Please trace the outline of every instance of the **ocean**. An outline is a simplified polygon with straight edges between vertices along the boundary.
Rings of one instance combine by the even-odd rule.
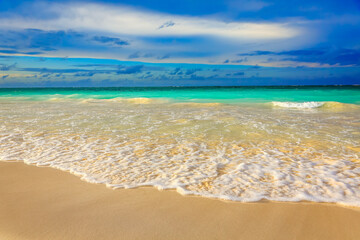
[[[105,184],[109,188],[132,188],[150,185],[159,189],[174,189],[181,194],[188,194],[233,201],[250,202],[263,200],[280,201],[301,201],[328,202],[360,207],[360,86],[299,86],[281,87],[174,87],[152,88],[56,88],[0,89],[0,161],[18,161],[39,166],[47,166],[69,172],[88,182]]]

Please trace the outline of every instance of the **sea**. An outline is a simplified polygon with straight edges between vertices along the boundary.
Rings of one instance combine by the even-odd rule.
[[[208,198],[245,202],[254,202],[263,200],[296,202],[303,201],[336,203],[348,206],[360,206],[360,86],[278,86],[274,87],[198,87],[90,88],[24,88],[0,89],[0,161],[19,161],[31,165],[51,167],[74,174],[86,182],[103,184],[112,189],[151,186],[161,190],[172,189],[184,195],[195,195]]]

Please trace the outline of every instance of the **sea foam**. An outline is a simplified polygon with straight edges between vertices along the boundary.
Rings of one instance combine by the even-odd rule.
[[[41,166],[48,166],[75,174],[85,181],[104,184],[110,188],[131,188],[145,186],[153,186],[159,189],[176,189],[179,193],[214,198],[246,202],[264,199],[279,201],[305,201],[330,202],[360,207],[360,167],[358,110],[340,113],[323,111],[277,111],[267,108],[254,108],[235,105],[217,105],[213,108],[207,105],[177,104],[137,104],[120,101],[95,100],[97,104],[81,104],[69,101],[62,102],[54,101],[9,103],[3,102],[0,107],[0,161],[22,161],[26,163]]]
[[[273,103],[272,101],[272,105],[276,107],[289,108],[305,109],[309,109],[322,107],[325,103],[323,102],[313,102],[315,101],[307,102],[278,102],[274,101]]]

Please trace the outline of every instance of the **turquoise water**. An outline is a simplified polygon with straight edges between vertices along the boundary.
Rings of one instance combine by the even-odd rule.
[[[7,89],[0,89],[0,97],[9,97],[20,98],[24,100],[46,100],[53,98],[85,99],[89,98],[98,99],[127,98],[163,98],[178,102],[217,102],[221,103],[254,102],[260,103],[276,101],[304,102],[313,101],[329,101],[356,104],[360,104],[360,86],[319,86],[317,87],[303,86],[301,87],[182,87],[144,88],[55,88]]]

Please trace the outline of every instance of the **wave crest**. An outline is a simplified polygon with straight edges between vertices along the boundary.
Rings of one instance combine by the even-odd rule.
[[[270,103],[273,105],[271,106],[283,108],[302,109],[313,109],[320,108],[326,110],[338,111],[355,109],[359,109],[359,106],[354,104],[350,104],[337,102],[319,102],[315,101],[307,102],[279,102],[275,101]]]
[[[322,107],[325,103],[323,102],[313,102],[315,101],[309,102],[278,102],[274,101],[276,102],[272,102],[272,105],[276,107],[289,108],[305,109],[309,109]]]

